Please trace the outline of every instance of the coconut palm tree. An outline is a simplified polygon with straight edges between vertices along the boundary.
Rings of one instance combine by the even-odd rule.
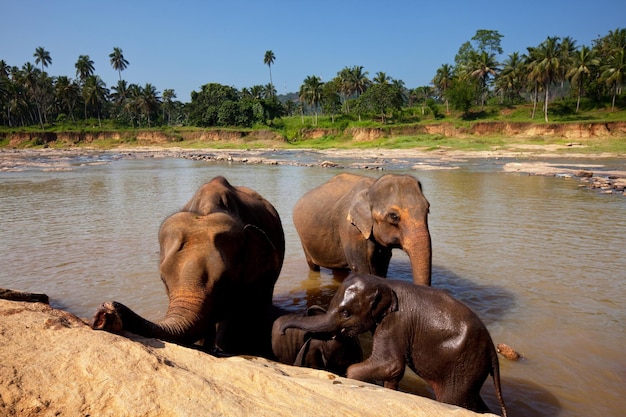
[[[268,50],[265,52],[264,59],[264,64],[268,65],[270,77],[270,83],[273,87],[272,73],[271,70],[271,66],[274,62],[275,60],[275,56],[273,52],[274,51]]]
[[[537,49],[536,75],[543,85],[545,95],[544,104],[544,117],[547,124],[548,120],[548,109],[550,86],[560,81],[560,77],[562,73],[562,55],[558,37],[548,37]]]
[[[122,49],[118,48],[119,47],[114,47],[113,52],[109,54],[110,62],[114,70],[118,71],[119,79],[121,81],[121,71],[125,70],[130,63],[124,58],[123,54]]]
[[[525,82],[524,63],[518,51],[508,55],[508,58],[503,61],[503,66],[495,81],[497,89],[501,93],[503,100],[505,96],[510,100],[515,101],[519,98]]]
[[[100,127],[101,125],[101,111],[102,107],[108,98],[109,92],[103,80],[98,76],[91,75],[85,79],[83,86],[82,95],[85,105],[85,118],[87,118],[86,110],[88,105],[95,109],[98,119]]]
[[[67,111],[75,123],[74,108],[80,97],[80,87],[67,76],[60,76],[56,79],[55,88],[55,96],[59,104],[62,111]]]
[[[612,92],[612,110],[614,112],[616,96],[621,94],[626,71],[625,51],[622,47],[614,50],[613,54],[609,56],[607,64],[604,65],[602,69],[601,79],[609,86]]]
[[[375,76],[372,80],[373,83],[380,84],[389,84],[391,81],[393,79],[384,72],[380,71],[375,74]]]
[[[446,113],[449,114],[449,101],[446,93],[452,84],[454,68],[448,64],[444,64],[439,68],[438,68],[435,76],[432,81],[434,85],[439,91],[440,96],[445,99],[446,109]]]
[[[315,76],[307,76],[300,88],[299,92],[299,96],[301,101],[307,103],[312,109],[314,113],[314,125],[317,125],[317,121],[318,109],[321,102],[323,90],[323,83],[319,77]]]
[[[579,110],[581,97],[584,93],[583,89],[584,85],[585,76],[590,76],[594,67],[599,66],[599,61],[596,57],[594,50],[584,45],[573,55],[573,64],[566,74],[566,79],[577,86],[577,99],[576,114]]]
[[[42,73],[44,72],[44,68],[48,66],[48,65],[52,63],[52,60],[50,56],[50,53],[47,51],[42,47],[37,47],[35,52],[33,56],[35,57],[35,64],[41,64],[41,69]]]
[[[80,55],[75,65],[76,71],[76,75],[83,84],[87,78],[93,75],[95,69],[94,66],[94,62],[90,59],[88,55]]]
[[[484,108],[485,99],[488,89],[488,85],[489,77],[491,76],[495,77],[499,70],[498,66],[499,64],[495,58],[495,54],[482,51],[481,52],[473,53],[472,56],[471,66],[468,74],[478,80],[478,85],[480,90],[481,104],[481,109]]]

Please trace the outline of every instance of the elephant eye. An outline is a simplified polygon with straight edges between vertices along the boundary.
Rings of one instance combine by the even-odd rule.
[[[351,317],[351,312],[347,310],[342,310],[340,314],[345,319],[347,319]]]
[[[387,215],[388,221],[391,223],[396,224],[400,222],[400,215],[394,212],[389,212]]]

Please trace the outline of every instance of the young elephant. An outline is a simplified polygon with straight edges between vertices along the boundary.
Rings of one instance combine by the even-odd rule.
[[[331,301],[327,314],[310,317],[293,317],[282,324],[280,331],[284,332],[291,327],[313,332],[339,333],[349,338],[368,331],[373,331],[373,344],[371,356],[363,362],[352,365],[347,370],[347,377],[365,381],[384,381],[384,386],[396,390],[407,365],[433,388],[437,400],[481,412],[490,412],[480,395],[480,390],[488,375],[492,375],[497,396],[504,416],[506,411],[501,392],[498,357],[491,338],[484,324],[474,312],[444,291],[397,280],[385,280],[375,276],[354,274],[344,281]]]
[[[324,369],[345,377],[348,366],[363,361],[363,352],[357,337],[350,337],[325,333],[312,333],[298,329],[288,329],[283,333],[279,332],[283,323],[302,316],[298,314],[286,314],[277,318],[274,322],[272,330],[272,349],[275,356],[278,361],[286,364],[317,369]],[[308,316],[326,314],[325,310],[318,306],[312,306],[307,311]]]

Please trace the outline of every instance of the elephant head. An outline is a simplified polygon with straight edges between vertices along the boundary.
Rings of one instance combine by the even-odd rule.
[[[355,337],[360,334],[374,330],[384,317],[393,312],[398,310],[398,299],[396,294],[389,286],[382,282],[364,280],[360,276],[354,275],[347,278],[342,284],[332,299],[326,313],[317,315],[291,317],[281,323],[280,331],[283,335],[288,328],[296,328],[314,333],[324,333],[339,334],[343,337]]]
[[[408,254],[411,264],[414,284],[430,285],[431,281],[432,254],[431,241],[428,224],[429,203],[422,193],[421,184],[414,177],[407,175],[385,175],[378,179],[368,188],[362,189],[356,193],[348,212],[348,219],[361,233],[365,239],[372,239],[387,250],[395,248],[400,248]],[[384,265],[384,270],[369,271],[381,276],[386,276],[388,262]]]

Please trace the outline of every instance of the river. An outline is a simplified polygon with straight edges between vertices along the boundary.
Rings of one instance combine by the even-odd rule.
[[[471,307],[487,325],[495,343],[507,343],[525,356],[519,363],[500,358],[504,396],[511,416],[623,416],[626,393],[626,360],[624,356],[626,311],[622,303],[626,296],[626,197],[579,188],[577,180],[501,172],[504,160],[472,159],[458,163],[458,169],[418,170],[410,168],[421,161],[386,165],[385,172],[411,173],[420,179],[431,206],[429,221],[433,245],[433,287],[444,288]],[[201,184],[217,175],[224,175],[232,184],[252,187],[274,204],[282,218],[288,247],[283,269],[275,289],[275,304],[298,311],[309,305],[327,303],[338,283],[329,271],[309,272],[291,218],[291,209],[302,194],[346,169],[264,164],[257,165],[176,158],[125,158],[109,153],[66,158],[59,162],[37,158],[14,172],[0,172],[0,232],[2,253],[0,287],[49,294],[52,305],[86,318],[91,316],[102,301],[120,300],[149,319],[162,318],[168,304],[158,272],[158,229],[163,219],[183,207]],[[410,265],[404,252],[394,250],[389,277],[411,280]],[[490,378],[482,390],[491,409],[498,410]],[[418,382],[409,376],[401,386],[409,392],[422,392]],[[364,175],[379,176],[380,171],[360,170]],[[579,161],[575,163],[603,164],[602,160]],[[314,152],[300,155],[318,161]]]

